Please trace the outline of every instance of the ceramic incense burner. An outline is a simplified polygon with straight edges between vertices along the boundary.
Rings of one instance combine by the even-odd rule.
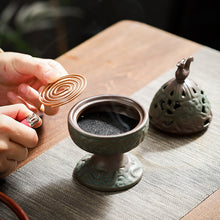
[[[194,81],[187,78],[189,74],[190,63],[193,61],[193,57],[189,57],[187,60],[183,59],[177,65],[177,70],[175,74],[176,77],[165,83],[158,91],[154,97],[151,104],[149,112],[150,123],[155,127],[162,131],[174,134],[185,135],[195,133],[203,130],[207,128],[210,123],[212,118],[212,114],[210,104],[204,91]]]
[[[68,126],[70,135],[75,144],[85,151],[92,153],[92,155],[87,155],[79,161],[75,168],[74,172],[75,176],[80,183],[94,189],[102,191],[116,191],[129,188],[137,183],[141,179],[143,171],[141,163],[135,156],[130,153],[126,153],[139,145],[144,139],[148,126],[147,119],[147,115],[143,107],[135,101],[127,97],[111,95],[104,95],[88,98],[78,103],[70,110],[68,118]]]

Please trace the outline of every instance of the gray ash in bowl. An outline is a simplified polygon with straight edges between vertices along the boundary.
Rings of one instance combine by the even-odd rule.
[[[79,117],[77,122],[80,128],[89,133],[90,133],[98,135],[115,135],[127,132],[131,130],[137,126],[138,122],[138,120],[136,120],[127,116],[118,113],[112,112],[90,112],[83,114]]]

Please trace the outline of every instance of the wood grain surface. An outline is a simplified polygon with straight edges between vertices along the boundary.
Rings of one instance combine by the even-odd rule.
[[[85,92],[73,102],[65,106],[60,108],[60,112],[55,116],[48,116],[44,115],[43,124],[42,128],[38,130],[40,139],[38,146],[30,152],[29,157],[16,167],[19,168],[47,150],[63,139],[68,136],[67,125],[67,114],[72,105],[78,101],[86,97],[99,94],[115,94],[130,95],[166,71],[175,66],[177,61],[183,58],[191,55],[200,49],[201,45],[160,30],[148,25],[132,21],[122,21],[112,26],[63,55],[57,59],[67,70],[70,73],[81,73],[87,77],[88,81],[88,86]],[[211,207],[215,205],[215,210],[219,210],[219,203],[214,200],[219,197],[215,195],[204,202],[202,208],[198,207],[189,215],[185,216],[185,219],[193,219],[200,213],[201,216],[211,216],[215,213]],[[219,194],[220,190],[217,193]]]
[[[219,220],[220,218],[220,190],[217,190],[217,191],[208,197],[205,201],[201,203],[195,208],[182,218],[182,220]]]
[[[114,25],[80,45],[57,59],[67,70],[70,73],[81,73],[88,78],[88,86],[85,92],[73,102],[61,108],[59,113],[55,116],[44,116],[44,125],[39,131],[40,141],[38,146],[30,152],[28,159],[19,164],[17,168],[22,166],[50,148],[63,139],[68,136],[67,125],[67,115],[70,108],[78,101],[86,97],[99,94],[113,94],[130,95],[157,77],[176,65],[176,62],[183,58],[191,55],[198,51],[202,46],[198,44],[152,27],[141,23],[130,21],[123,21]],[[183,218],[186,219],[218,219],[219,213],[219,200],[220,190],[218,190],[206,200]]]
[[[99,219],[111,220],[118,219],[143,219],[164,220],[179,219],[185,215],[185,219],[219,219],[220,215],[218,207],[218,194],[210,195],[220,187],[220,162],[219,133],[220,115],[219,108],[220,104],[218,96],[220,89],[219,85],[220,53],[209,48],[203,47],[193,54],[195,60],[191,66],[190,78],[196,81],[200,87],[204,89],[212,105],[213,119],[209,128],[206,132],[186,137],[173,137],[150,128],[143,142],[131,152],[143,163],[144,171],[142,179],[134,188],[117,193],[104,193],[91,190],[79,184],[72,176],[75,165],[86,153],[74,144],[68,136],[49,150],[18,170],[0,183],[0,190],[13,198],[27,213],[30,219]],[[140,102],[148,110],[151,100],[161,84],[173,77],[176,66],[132,94],[131,97]],[[1,209],[0,203],[0,218],[13,219],[7,209]],[[205,203],[198,204],[208,197]],[[196,206],[198,207],[191,211]]]
[[[198,148],[196,147],[191,149],[189,156],[191,159],[188,161],[188,165],[194,163],[195,169],[200,168],[202,172],[206,172],[205,164],[210,162],[212,165],[216,166],[216,175],[213,171],[208,172],[210,175],[209,180],[215,178],[219,179],[220,174],[219,163],[219,159],[211,159],[211,151],[218,157],[219,141],[218,139],[219,135],[219,124],[218,120],[220,117],[219,112],[220,100],[219,96],[220,88],[220,79],[219,75],[220,65],[220,55],[219,51],[215,51],[210,48],[202,47],[198,52],[193,55],[195,59],[191,66],[191,72],[189,77],[195,80],[207,93],[212,106],[213,118],[210,129],[205,133],[201,136],[196,138],[195,140],[191,139],[192,141],[191,145],[193,146],[196,142],[202,145]],[[184,220],[220,220],[220,204],[219,193],[220,195],[219,182],[210,192],[206,194],[204,189],[200,191],[206,195],[203,199],[201,198],[201,203],[198,205],[191,211],[182,218]],[[166,74],[164,74],[160,77],[159,77],[151,83],[146,86],[146,92],[144,87],[141,92],[146,93],[150,86],[155,93],[155,88],[158,83],[161,84],[172,77],[172,75],[165,77]],[[140,99],[140,101],[146,103],[147,108],[148,107],[147,103],[150,103],[152,97],[149,98],[148,96],[144,97],[139,95],[140,91],[138,91],[137,94],[132,95],[137,99]],[[201,178],[201,183],[206,185],[208,187],[212,187],[215,185],[206,182],[206,178],[202,179],[202,174],[199,174]],[[195,190],[199,190],[200,181],[196,182],[196,178],[198,181],[198,177],[195,172],[193,178],[197,186]],[[188,144],[184,144],[184,140],[182,144],[186,150]],[[182,152],[178,152],[176,157],[179,157]],[[160,137],[158,137],[158,142],[162,143],[161,142]],[[175,68],[170,71],[175,73]],[[188,183],[182,188],[188,187]],[[192,191],[191,196],[195,193]],[[197,158],[193,158],[195,154]],[[167,141],[169,144],[169,137]],[[202,148],[206,149],[205,152]],[[175,146],[174,142],[172,146]],[[194,152],[198,150],[198,153]],[[161,159],[161,163],[164,161]],[[204,198],[209,197],[206,199]]]
[[[60,108],[60,112],[55,116],[48,116],[44,115],[43,121],[43,125],[39,130],[39,143],[37,147],[30,151],[28,158],[24,161],[18,164],[17,168],[22,166],[50,148],[64,138],[68,136],[67,123],[67,116],[70,109],[76,102],[86,97],[101,94],[111,94],[130,95],[166,71],[175,66],[178,61],[195,53],[201,46],[201,45],[147,25],[138,22],[124,20],[108,28],[92,38],[66,53],[57,59],[66,69],[70,73],[78,73],[82,74],[87,78],[88,82],[87,90],[74,101]]]

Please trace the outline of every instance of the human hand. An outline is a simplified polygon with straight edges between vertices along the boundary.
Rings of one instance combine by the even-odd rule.
[[[41,104],[39,101],[39,92],[45,85],[54,81],[62,76],[67,75],[66,71],[59,63],[54,60],[37,58],[25,54],[10,52],[0,53],[0,96],[1,98],[0,102],[0,106],[3,105],[22,103],[26,105],[30,109],[35,112],[40,108]],[[45,107],[45,114],[55,114],[58,110],[58,108]]]
[[[17,104],[15,105],[11,105],[0,107],[0,178],[4,177],[10,174],[14,170],[17,165],[17,162],[26,159],[28,154],[28,148],[32,148],[35,147],[38,141],[38,137],[36,132],[34,129],[27,126],[19,122],[25,119],[28,115],[32,115],[33,112],[28,109],[25,105],[21,104]],[[36,128],[37,127],[41,126],[42,121],[41,120],[36,124]]]

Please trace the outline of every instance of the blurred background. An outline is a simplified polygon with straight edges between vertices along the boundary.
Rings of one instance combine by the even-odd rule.
[[[0,9],[0,48],[6,51],[13,51],[25,53],[35,56],[46,58],[55,58],[106,28],[120,20],[129,19],[146,23],[153,26],[183,37],[210,47],[220,50],[220,26],[219,7],[217,7],[217,0],[204,1],[190,0],[181,1],[175,0],[74,0],[47,0],[42,1],[26,0],[17,0],[11,1],[5,0],[1,0]]]

